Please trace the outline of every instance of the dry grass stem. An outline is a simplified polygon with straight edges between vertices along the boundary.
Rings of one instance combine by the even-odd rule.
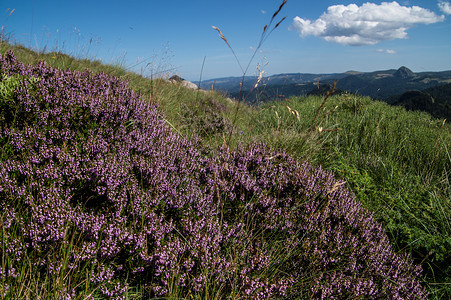
[[[316,113],[314,124],[318,124],[318,119],[321,111],[327,101],[330,96],[334,93],[336,85],[336,83],[335,81],[330,91],[328,91],[325,97],[325,98],[318,109]]]
[[[255,49],[252,56],[249,61],[245,69],[242,66],[236,54],[228,41],[220,29],[215,26],[211,27],[218,32],[221,38],[227,45],[232,52],[242,72],[242,80],[240,84],[240,89],[238,102],[236,112],[232,124],[229,134],[227,143],[229,146],[234,126],[236,123],[238,112],[240,108],[240,104],[243,99],[242,94],[245,77],[250,66],[256,55],[263,43],[272,31],[280,25],[287,17],[283,17],[268,33],[268,29],[271,25],[275,18],[280,12],[288,0],[283,0],[279,7],[273,15],[269,23],[270,24],[265,25],[258,45]],[[259,78],[254,86],[254,90],[258,85],[261,79],[262,73],[261,71]]]
[[[290,108],[288,105],[285,105],[291,114],[293,114],[299,121],[300,119],[300,117],[298,111]]]

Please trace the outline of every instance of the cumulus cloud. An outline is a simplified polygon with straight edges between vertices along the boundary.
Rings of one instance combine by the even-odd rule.
[[[449,15],[451,14],[451,6],[450,2],[444,1],[439,1],[438,5],[441,11],[446,14]]]
[[[377,49],[377,53],[378,52],[389,54],[396,54],[396,51],[391,49]]]
[[[409,7],[401,5],[395,2],[384,2],[379,5],[372,3],[364,3],[361,7],[355,4],[330,6],[318,19],[314,21],[302,19],[298,16],[294,18],[291,29],[298,31],[301,37],[305,37],[311,35],[321,37],[327,41],[347,45],[372,45],[384,40],[403,39],[407,38],[407,30],[417,24],[430,24],[443,21],[446,17],[436,15],[433,11],[416,6]]]

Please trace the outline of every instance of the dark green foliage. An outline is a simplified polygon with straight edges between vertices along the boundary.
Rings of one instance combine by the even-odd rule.
[[[329,93],[332,91],[332,85],[328,84],[320,84],[315,88],[311,90],[311,91],[307,93],[307,96],[320,96],[324,97]],[[337,88],[334,88],[332,93],[329,95],[340,95],[345,93],[345,92]]]
[[[442,85],[420,91],[409,91],[397,96],[390,97],[387,101],[390,104],[402,106],[407,110],[420,111],[424,111],[429,113],[436,118],[440,118],[451,119],[451,83],[446,85]]]

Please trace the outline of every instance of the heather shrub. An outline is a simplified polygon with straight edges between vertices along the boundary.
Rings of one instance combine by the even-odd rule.
[[[263,299],[270,298],[426,298],[425,292],[416,279],[420,271],[407,256],[394,252],[383,229],[344,186],[329,173],[296,160],[283,153],[274,153],[261,144],[231,149],[208,150],[172,132],[155,104],[146,103],[121,80],[101,73],[62,71],[40,63],[34,66],[22,65],[11,52],[0,58],[0,137],[1,158],[0,173],[1,237],[0,286],[1,298],[74,298],[78,295],[89,298],[123,298],[128,295],[144,298],[179,295],[183,297],[207,298],[214,294],[218,297]]]
[[[8,101],[2,112],[2,149],[8,153],[2,155],[0,194],[3,208],[3,223],[8,225],[2,237],[5,248],[1,255],[8,255],[2,268],[6,270],[18,269],[27,254],[38,273],[60,273],[64,267],[70,272],[83,274],[85,269],[90,271],[83,285],[74,281],[69,289],[74,293],[91,285],[96,292],[106,296],[121,296],[129,285],[142,284],[151,294],[162,295],[168,292],[168,283],[176,277],[180,286],[186,285],[196,291],[201,288],[202,274],[196,270],[203,267],[223,273],[228,267],[215,253],[220,247],[221,233],[216,223],[216,205],[200,182],[204,163],[195,147],[171,133],[154,105],[146,104],[120,80],[100,73],[63,71],[50,68],[42,63],[35,66],[25,66],[17,62],[10,52],[1,61],[1,73],[7,76],[17,75],[39,78],[33,85],[24,79],[14,90],[13,101]],[[69,253],[57,252],[64,245],[70,243]],[[46,261],[50,256],[57,265]]]
[[[425,292],[414,279],[420,272],[420,268],[413,266],[408,255],[399,255],[394,252],[382,227],[343,186],[345,182],[337,181],[332,174],[321,169],[314,169],[306,162],[302,163],[291,158],[287,154],[271,152],[261,145],[255,145],[246,149],[240,148],[235,152],[224,151],[219,159],[218,183],[225,194],[223,207],[225,219],[236,222],[248,221],[246,229],[252,231],[251,236],[258,237],[244,249],[237,250],[245,253],[260,247],[262,252],[274,257],[266,263],[284,274],[289,274],[293,284],[289,291],[290,296],[308,298],[355,298],[359,297],[376,298],[413,299],[425,297]],[[275,244],[284,249],[273,250]]]

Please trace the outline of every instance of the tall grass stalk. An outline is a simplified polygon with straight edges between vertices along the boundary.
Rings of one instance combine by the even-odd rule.
[[[269,23],[264,26],[259,42],[245,68],[244,69],[242,65],[235,52],[230,44],[224,35],[218,27],[214,26],[212,28],[218,32],[220,36],[220,38],[224,41],[231,51],[237,62],[242,72],[242,80],[240,86],[240,90],[237,104],[235,114],[233,118],[232,125],[227,138],[227,145],[230,145],[230,141],[232,136],[233,131],[233,127],[236,123],[237,118],[240,107],[241,102],[245,100],[246,97],[243,96],[243,92],[245,77],[255,57],[259,50],[262,46],[264,42],[268,37],[286,18],[286,17],[281,18],[274,27],[271,27],[275,19],[278,15],[287,2],[287,0],[283,0],[279,7],[273,14],[271,18]],[[262,77],[263,74],[261,70],[258,78],[253,87],[249,90],[249,94],[257,87]]]

